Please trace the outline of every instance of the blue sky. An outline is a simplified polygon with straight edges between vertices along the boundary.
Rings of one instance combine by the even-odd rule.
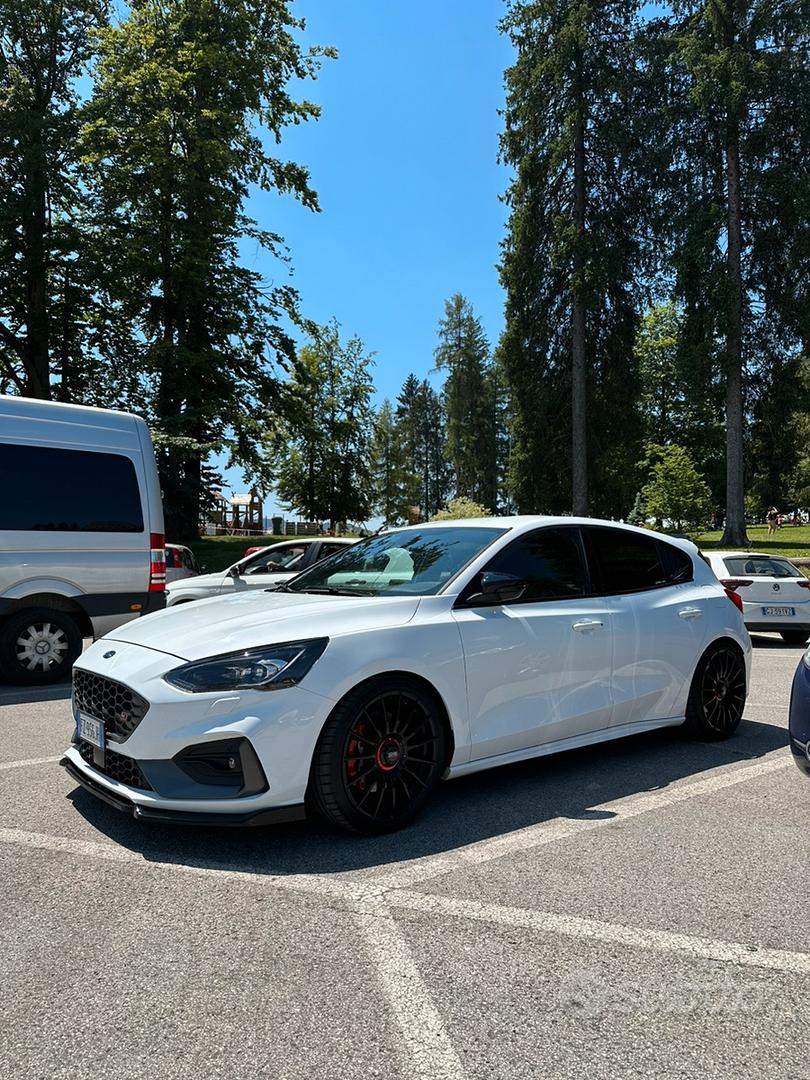
[[[292,281],[300,292],[303,313],[321,323],[335,315],[347,336],[357,334],[376,355],[374,377],[379,399],[395,396],[410,370],[423,377],[432,369],[437,324],[446,298],[458,290],[470,299],[490,338],[496,342],[502,326],[503,296],[495,269],[507,211],[499,199],[508,181],[508,172],[497,164],[503,68],[510,63],[512,49],[496,28],[505,6],[500,0],[294,0],[293,11],[308,21],[304,41],[336,46],[340,59],[324,62],[318,81],[305,85],[306,96],[322,105],[321,120],[286,130],[279,152],[307,166],[322,206],[320,215],[303,209],[292,198],[258,192],[247,207],[262,227],[282,233],[291,251]],[[257,269],[277,281],[283,272],[272,261],[252,251]],[[226,478],[235,489],[242,481],[231,470]]]

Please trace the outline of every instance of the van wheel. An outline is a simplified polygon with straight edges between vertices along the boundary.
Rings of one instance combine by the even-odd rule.
[[[82,635],[74,620],[67,614],[53,609],[33,608],[12,615],[0,627],[0,672],[11,683],[21,685],[45,685],[69,677],[73,664],[82,651]]]

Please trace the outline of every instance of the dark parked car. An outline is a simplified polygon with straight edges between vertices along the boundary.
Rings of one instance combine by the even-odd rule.
[[[789,721],[790,746],[795,757],[796,765],[810,778],[810,648],[803,655],[797,667],[792,686]]]

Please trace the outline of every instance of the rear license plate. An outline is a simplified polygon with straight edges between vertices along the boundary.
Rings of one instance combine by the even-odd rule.
[[[795,616],[795,608],[791,607],[775,606],[762,607],[763,616],[780,617],[786,617]]]
[[[76,715],[77,731],[80,739],[89,743],[101,750],[105,750],[105,731],[103,723],[79,711]]]

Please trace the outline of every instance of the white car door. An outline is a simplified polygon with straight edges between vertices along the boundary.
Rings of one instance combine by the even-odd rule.
[[[614,639],[612,695],[614,700],[612,727],[682,716],[694,668],[701,653],[708,628],[702,604],[703,587],[695,584],[692,560],[685,552],[652,536],[609,526],[584,526],[582,532],[594,587],[603,595],[610,613]]]
[[[576,527],[548,527],[520,536],[494,556],[484,571],[512,575],[528,584],[524,596],[517,601],[486,606],[476,601],[474,594],[480,587],[480,575],[461,593],[453,615],[460,631],[465,660],[473,760],[500,755],[608,728],[611,717],[611,623],[605,602],[587,595],[587,578],[579,532]]]

